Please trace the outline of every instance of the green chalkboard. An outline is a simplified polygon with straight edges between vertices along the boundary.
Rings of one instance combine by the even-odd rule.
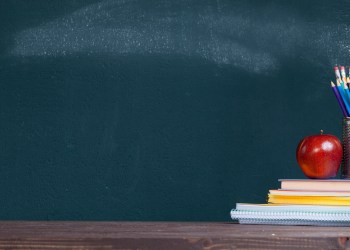
[[[82,1],[8,0],[0,3],[0,220],[134,220],[229,221],[229,210],[238,202],[265,202],[267,191],[278,187],[277,178],[304,178],[295,160],[295,149],[300,139],[306,135],[315,134],[321,129],[328,133],[341,136],[341,113],[329,85],[334,76],[331,68],[336,64],[349,64],[350,3],[346,1],[243,1],[217,0],[180,1],[164,0],[155,1],[125,0]]]

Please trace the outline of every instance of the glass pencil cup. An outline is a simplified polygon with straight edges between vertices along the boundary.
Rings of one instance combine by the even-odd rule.
[[[350,179],[350,117],[343,117],[342,124],[342,141],[343,153],[343,157],[341,167],[341,178],[346,179]]]

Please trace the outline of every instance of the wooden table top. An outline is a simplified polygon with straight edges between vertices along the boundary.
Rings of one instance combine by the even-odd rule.
[[[0,226],[0,249],[249,249],[295,249],[299,247],[310,249],[350,249],[350,227],[345,227],[285,226],[259,225],[242,225],[231,223],[193,222],[77,222],[59,221],[55,222],[37,221],[1,221]]]

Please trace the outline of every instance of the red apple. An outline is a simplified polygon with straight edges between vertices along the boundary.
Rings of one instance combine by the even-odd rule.
[[[296,155],[297,161],[300,167],[303,172],[308,178],[321,179],[331,178],[336,176],[340,166],[342,159],[342,145],[340,141],[336,136],[327,134],[323,134],[323,131],[321,129],[321,135],[316,135],[308,136],[302,139],[299,144],[296,151]]]

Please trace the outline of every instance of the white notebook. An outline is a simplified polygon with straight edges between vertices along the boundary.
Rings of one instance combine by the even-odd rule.
[[[328,226],[350,226],[350,206],[332,206],[310,205],[287,205],[265,204],[259,204],[237,203],[236,208],[231,210],[231,218],[237,221],[241,224],[264,224],[287,225],[305,225]]]

